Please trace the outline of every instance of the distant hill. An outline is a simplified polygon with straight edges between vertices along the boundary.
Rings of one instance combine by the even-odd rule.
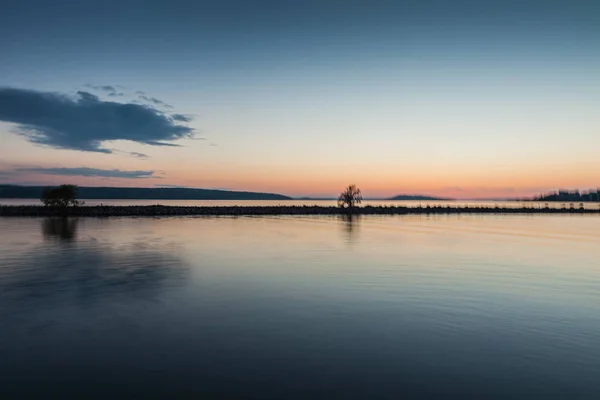
[[[290,200],[290,197],[278,194],[254,192],[235,191],[204,189],[180,188],[132,188],[110,187],[78,187],[78,198],[83,199],[124,199],[147,200]],[[0,198],[40,198],[44,187],[40,186],[32,186],[0,185]]]
[[[437,200],[441,201],[446,200],[453,200],[451,199],[434,197],[430,196],[418,195],[398,195],[386,200],[405,201],[422,201],[420,200],[427,201],[432,201]]]

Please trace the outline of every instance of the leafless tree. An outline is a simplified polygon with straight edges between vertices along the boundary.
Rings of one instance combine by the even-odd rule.
[[[353,184],[351,184],[339,195],[338,200],[338,207],[347,209],[351,210],[355,208],[359,204],[362,202],[362,197],[361,190]]]

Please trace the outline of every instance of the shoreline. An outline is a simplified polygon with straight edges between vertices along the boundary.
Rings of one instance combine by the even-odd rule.
[[[58,217],[62,216],[85,217],[123,217],[127,216],[144,217],[171,216],[266,216],[289,215],[436,215],[469,214],[554,214],[600,215],[600,209],[566,208],[503,207],[435,206],[418,207],[395,206],[366,206],[355,208],[352,212],[333,206],[171,206],[152,205],[148,206],[81,206],[63,210],[40,206],[10,206],[0,206],[0,217]]]

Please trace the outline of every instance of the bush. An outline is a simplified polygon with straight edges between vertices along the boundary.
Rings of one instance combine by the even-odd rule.
[[[362,202],[362,196],[361,191],[355,184],[350,185],[342,192],[338,198],[338,207],[343,208],[352,209]]]
[[[40,200],[45,206],[50,207],[67,208],[70,206],[77,206],[84,203],[77,200],[77,185],[61,185],[61,186],[52,188],[48,187],[43,190],[42,196]]]

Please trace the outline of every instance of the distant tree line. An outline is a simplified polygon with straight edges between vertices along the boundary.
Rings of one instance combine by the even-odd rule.
[[[84,199],[137,199],[160,200],[288,200],[292,198],[290,197],[278,194],[269,193],[234,191],[211,189],[179,188],[137,188],[115,187],[78,187],[77,197]],[[46,188],[41,186],[0,185],[0,198],[41,198]]]
[[[548,202],[552,201],[561,202],[600,202],[600,189],[592,190],[591,191],[581,192],[577,190],[572,191],[566,190],[560,190],[554,193],[542,195],[534,198],[535,201],[543,201]]]

